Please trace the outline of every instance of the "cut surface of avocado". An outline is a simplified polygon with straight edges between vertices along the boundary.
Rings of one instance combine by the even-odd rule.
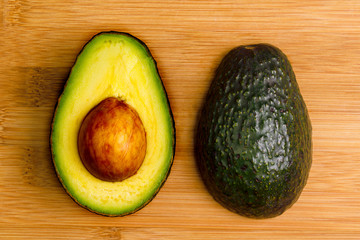
[[[51,148],[54,165],[58,176],[66,191],[77,203],[93,212],[110,216],[120,216],[132,213],[140,209],[152,200],[165,181],[169,173],[173,160],[175,148],[175,130],[173,118],[167,95],[157,69],[156,63],[145,44],[129,34],[116,32],[103,32],[93,37],[84,47],[78,56],[61,95],[58,101],[53,120],[51,136]],[[142,123],[146,133],[146,154],[140,167],[135,174],[121,181],[104,181],[91,174],[84,166],[80,158],[78,150],[78,136],[81,125],[87,113],[105,99],[113,97],[123,101],[136,111]]]

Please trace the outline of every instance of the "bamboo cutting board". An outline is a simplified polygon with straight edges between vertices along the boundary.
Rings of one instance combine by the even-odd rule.
[[[1,9],[0,18],[0,193],[0,239],[22,238],[33,239],[277,239],[360,239],[360,1],[294,1],[265,0],[253,1],[124,1],[120,0],[108,1],[2,0],[0,4]],[[56,176],[51,160],[49,145],[50,126],[54,107],[76,56],[84,44],[96,33],[109,30],[129,32],[144,41],[157,61],[159,70],[168,93],[176,124],[176,152],[174,164],[169,178],[155,199],[141,211],[126,217],[110,218],[94,214],[80,207],[65,193]],[[262,42],[270,43],[282,49],[291,61],[302,93],[308,107],[313,127],[313,163],[308,183],[297,203],[280,217],[264,220],[253,220],[242,217],[228,211],[215,202],[207,192],[196,169],[193,146],[195,125],[198,112],[215,70],[222,57],[235,46]]]

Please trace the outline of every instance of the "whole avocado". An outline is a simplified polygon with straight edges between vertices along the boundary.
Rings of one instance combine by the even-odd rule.
[[[307,109],[301,94],[291,65],[286,56],[276,47],[266,44],[259,44],[237,47],[232,50],[224,57],[216,71],[215,76],[210,86],[204,105],[200,114],[195,144],[195,149],[197,162],[201,176],[208,190],[215,200],[231,211],[250,218],[270,218],[280,215],[297,201],[307,181],[312,161],[312,128]]]

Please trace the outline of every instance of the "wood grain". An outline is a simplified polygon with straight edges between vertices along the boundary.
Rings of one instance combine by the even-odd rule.
[[[0,239],[9,239],[178,239],[360,239],[360,29],[360,4],[359,0],[339,1],[282,1],[278,0],[240,1],[162,1],[158,0],[146,1],[78,1],[2,0],[0,4],[0,53]],[[97,32],[112,30],[128,32],[143,40],[148,46],[156,60],[170,100],[176,123],[177,139],[175,162],[168,180],[156,198],[145,208],[130,216],[119,218],[104,217],[91,213],[75,204],[66,194],[57,179],[51,161],[49,146],[49,133],[54,106],[66,80],[69,70],[82,46]],[[194,130],[199,109],[217,65],[226,52],[237,45],[266,42],[279,47],[286,53],[292,63],[300,88],[309,110],[313,128],[313,163],[308,183],[297,203],[283,215],[274,219],[260,220],[247,219],[227,211],[214,201],[204,187],[196,168],[193,151]]]

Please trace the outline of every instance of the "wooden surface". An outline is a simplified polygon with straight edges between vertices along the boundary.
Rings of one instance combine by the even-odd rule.
[[[278,239],[360,239],[360,1],[280,1],[276,0],[242,1],[108,1],[2,0],[0,4],[0,62],[0,239],[24,238],[29,239]],[[89,212],[79,206],[65,193],[55,174],[50,155],[49,144],[50,125],[54,107],[70,69],[80,49],[94,34],[107,30],[113,30],[129,32],[142,40],[147,44],[156,60],[170,100],[176,123],[177,139],[175,162],[167,182],[154,200],[145,208],[130,216],[118,218],[103,217]],[[292,63],[302,93],[308,107],[313,126],[313,163],[308,183],[297,203],[283,215],[274,219],[254,220],[241,217],[226,210],[214,201],[205,189],[196,168],[193,151],[194,129],[199,109],[217,65],[226,52],[237,45],[266,42],[279,47],[286,53]]]

